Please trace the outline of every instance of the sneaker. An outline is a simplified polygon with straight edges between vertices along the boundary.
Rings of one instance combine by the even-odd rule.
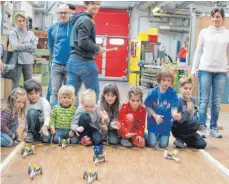
[[[185,148],[185,146],[184,142],[179,139],[176,139],[173,144],[174,146],[175,144],[176,148],[183,149]]]
[[[209,133],[212,137],[221,138],[222,138],[222,134],[220,133],[219,132],[217,128],[218,127],[215,127],[210,129],[210,133]]]
[[[81,138],[81,144],[85,145],[83,146],[88,146],[92,145],[92,142],[88,136],[85,136]]]
[[[102,143],[105,145],[109,144],[108,143],[108,136],[106,135],[104,136],[102,136]]]
[[[198,131],[198,133],[202,138],[206,138],[207,128],[208,127],[204,127],[202,130]]]
[[[132,145],[132,144],[129,140],[125,139],[122,139],[121,141],[121,145],[125,147],[131,147]]]
[[[25,142],[30,143],[34,142],[34,137],[32,133],[27,133],[27,135],[24,140]]]

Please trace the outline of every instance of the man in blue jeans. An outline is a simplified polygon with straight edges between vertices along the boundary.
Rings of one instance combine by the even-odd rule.
[[[67,77],[66,64],[69,58],[71,49],[70,46],[70,37],[72,28],[72,24],[69,21],[69,7],[65,4],[63,4],[58,7],[57,13],[58,17],[58,22],[54,23],[56,24],[51,25],[48,31],[48,43],[50,52],[52,56],[51,73],[50,71],[51,79],[51,92],[50,103],[51,107],[55,106],[58,102],[57,97],[58,92],[63,83],[67,83]]]
[[[68,79],[68,84],[75,87],[76,98],[82,83],[84,83],[85,87],[91,89],[95,91],[97,100],[98,100],[99,94],[98,70],[95,61],[95,55],[103,55],[104,49],[96,44],[96,31],[94,22],[93,17],[98,13],[100,6],[100,1],[84,1],[85,11],[78,14],[76,14],[71,17],[71,21],[73,25],[73,28],[70,43],[72,49],[70,57],[67,64],[67,70],[69,74]],[[77,101],[76,104],[77,107]]]

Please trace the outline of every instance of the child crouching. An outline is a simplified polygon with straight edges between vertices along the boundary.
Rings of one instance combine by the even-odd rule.
[[[100,127],[101,120],[100,117],[100,113],[99,109],[96,105],[96,94],[93,90],[89,89],[88,89],[83,92],[81,100],[81,104],[76,111],[76,112],[73,118],[71,126],[71,130],[79,136],[81,140],[81,144],[88,146],[93,144],[95,145],[99,145],[102,143],[102,139]]]
[[[1,146],[8,147],[12,146],[14,142],[14,140],[17,140],[18,138],[17,129],[19,124],[18,120],[19,118],[23,118],[24,119],[26,112],[26,102],[27,98],[26,91],[22,88],[16,88],[14,89],[13,89],[9,97],[8,98],[8,108],[2,111],[1,112],[1,143],[0,141]]]
[[[43,97],[42,96],[42,87],[40,83],[33,79],[29,79],[31,80],[27,80],[24,84],[24,87],[27,93],[29,102],[28,105],[28,110],[25,123],[25,127],[27,130],[27,135],[25,139],[25,142],[31,143],[35,141],[35,140],[39,140],[43,142],[50,142],[50,137],[51,137],[48,131],[49,125],[51,108],[49,102]]]
[[[74,105],[75,99],[75,91],[73,87],[64,85],[60,89],[58,93],[58,98],[59,104],[58,104],[52,109],[51,116],[50,127],[50,131],[53,136],[53,141],[54,143],[58,143],[60,138],[61,139],[66,138],[64,139],[70,138],[70,143],[73,144],[77,144],[78,142],[78,138],[70,129],[71,124],[73,116],[75,113],[76,109]]]

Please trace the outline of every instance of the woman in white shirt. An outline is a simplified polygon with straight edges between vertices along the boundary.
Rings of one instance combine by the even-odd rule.
[[[206,119],[208,103],[209,101],[210,91],[212,91],[211,102],[211,110],[210,131],[210,135],[214,137],[221,138],[222,136],[217,129],[217,123],[219,115],[220,107],[221,97],[224,87],[227,75],[227,67],[229,60],[229,31],[223,26],[225,17],[225,11],[221,8],[216,8],[211,11],[211,15],[212,25],[202,30],[199,35],[198,42],[194,57],[192,69],[192,76],[197,77],[198,75],[199,81],[200,100],[199,107],[199,114],[200,122],[202,122],[205,127],[201,132],[201,137],[206,137],[206,129],[207,131],[206,123]]]

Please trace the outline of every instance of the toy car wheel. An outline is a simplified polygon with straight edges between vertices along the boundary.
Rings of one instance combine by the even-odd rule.
[[[30,162],[28,165],[28,174],[30,175],[32,171],[32,168],[30,167],[32,167]]]
[[[25,148],[22,148],[21,153],[23,155],[25,151]]]
[[[32,144],[31,149],[33,154],[35,154],[35,146],[33,145]]]
[[[42,165],[41,163],[40,166],[40,174],[43,174]]]
[[[95,161],[95,155],[93,155],[93,161]]]
[[[58,138],[58,144],[61,145],[61,138]]]
[[[168,151],[166,149],[164,152],[164,158],[166,159],[168,156]]]
[[[84,170],[83,179],[87,178],[86,177],[86,174]]]
[[[179,151],[175,150],[174,149],[173,154],[176,158],[178,156],[178,152]]]
[[[69,147],[70,142],[70,138],[68,138],[67,140],[67,144]]]
[[[96,178],[94,179],[98,180],[98,171],[96,171]]]

